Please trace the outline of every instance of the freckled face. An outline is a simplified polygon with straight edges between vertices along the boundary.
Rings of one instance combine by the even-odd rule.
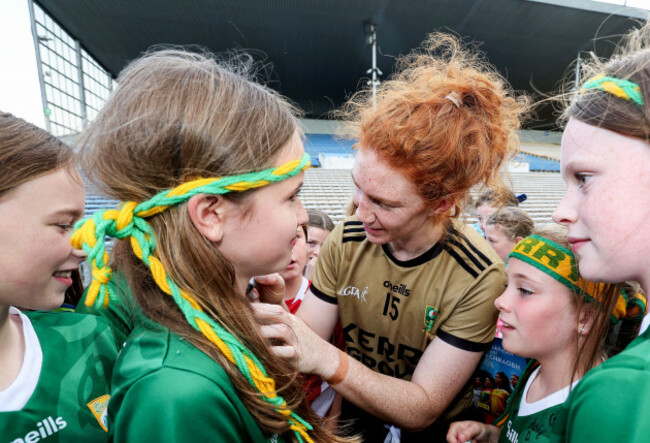
[[[370,149],[360,148],[356,155],[352,176],[355,184],[354,203],[357,207],[356,216],[362,223],[369,241],[376,244],[389,244],[396,241],[404,243],[411,242],[428,232],[427,228],[431,223],[431,211],[426,207],[424,199],[419,195],[414,184],[399,171],[389,165]]]
[[[571,119],[563,135],[561,161],[562,176],[567,186],[565,194],[553,215],[555,221],[569,228],[568,240],[577,256],[581,275],[586,279],[614,283],[635,279],[647,290],[650,283],[650,230],[647,223],[650,218],[650,145],[642,141]]]

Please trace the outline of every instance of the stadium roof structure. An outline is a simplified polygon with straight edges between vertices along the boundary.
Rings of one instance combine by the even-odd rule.
[[[433,30],[453,32],[467,41],[483,42],[480,48],[517,90],[549,92],[556,90],[559,81],[581,51],[594,51],[601,56],[608,56],[623,33],[648,16],[645,11],[588,0],[248,0],[78,0],[74,1],[34,0],[69,33],[114,77],[130,61],[153,45],[198,45],[215,52],[237,49],[247,50],[260,60],[273,65],[269,85],[292,99],[311,117],[322,117],[368,80],[367,70],[371,67],[371,50],[364,33],[364,22],[369,20],[376,24],[379,53],[377,62],[384,80],[393,69],[395,57],[414,48]],[[539,128],[547,127],[552,118],[549,113],[540,115],[545,121],[534,123]]]

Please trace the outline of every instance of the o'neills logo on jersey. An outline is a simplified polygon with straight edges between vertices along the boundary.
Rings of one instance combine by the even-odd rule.
[[[66,421],[61,416],[54,419],[50,416],[36,423],[37,429],[29,432],[22,438],[16,438],[9,443],[34,443],[46,438],[65,428],[67,425]]]
[[[513,443],[518,443],[518,433],[513,429],[511,429],[512,421],[508,419],[507,427],[506,436],[509,441]]]
[[[410,295],[410,291],[405,284],[394,284],[391,282],[387,280],[388,281],[384,281],[383,285],[385,288],[389,288],[392,292],[400,294],[405,296],[409,296]]]
[[[362,291],[358,288],[354,286],[348,286],[339,291],[338,295],[343,297],[348,296],[352,296],[365,302],[366,302],[366,295],[368,291],[367,285]]]

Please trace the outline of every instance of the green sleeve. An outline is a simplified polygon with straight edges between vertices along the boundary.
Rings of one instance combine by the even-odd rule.
[[[250,441],[265,441],[264,437],[248,412],[242,411],[243,405],[238,399],[233,399],[213,381],[194,373],[176,369],[164,368],[140,379],[129,388],[121,404],[117,406],[117,411],[112,410],[116,405],[109,404],[109,414],[115,417],[109,427],[115,442],[155,441],[179,443],[212,442],[234,443]]]
[[[564,435],[567,442],[647,442],[650,435],[650,421],[647,416],[650,404],[650,378],[645,371],[618,367],[605,370],[595,370],[584,378],[575,388],[567,401],[568,411]]]

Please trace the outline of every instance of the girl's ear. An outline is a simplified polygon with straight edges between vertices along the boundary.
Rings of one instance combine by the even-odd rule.
[[[579,336],[587,336],[594,324],[596,313],[595,309],[592,303],[585,302],[581,305],[578,321],[578,332],[577,330]]]
[[[523,237],[521,236],[516,236],[514,239],[515,243],[518,243],[522,241],[523,239]]]
[[[222,195],[197,194],[189,199],[187,205],[188,214],[192,222],[198,231],[206,238],[216,243],[221,241],[224,234],[224,221],[225,207],[227,203]]]

